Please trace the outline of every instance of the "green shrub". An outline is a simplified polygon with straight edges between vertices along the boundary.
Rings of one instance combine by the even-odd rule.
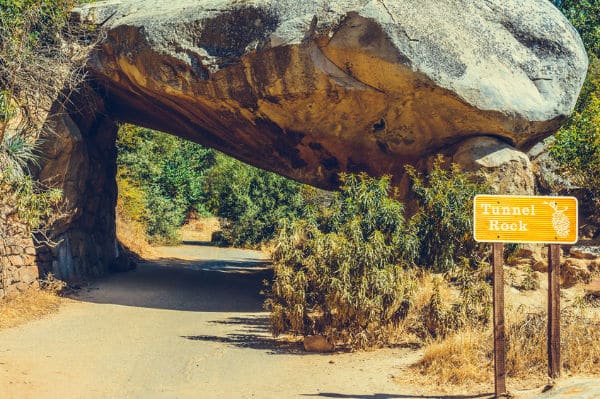
[[[126,219],[133,220],[145,227],[149,240],[154,243],[175,244],[179,242],[178,230],[184,222],[189,213],[208,215],[205,205],[207,200],[203,188],[204,177],[215,161],[215,152],[199,145],[167,134],[129,125],[124,125],[120,128],[117,142],[118,154],[118,168],[117,181],[119,189],[118,209]]]
[[[205,186],[208,208],[213,214],[226,220],[221,236],[220,244],[240,246],[254,245],[273,238],[280,220],[295,220],[302,214],[304,205],[302,194],[302,185],[284,177],[252,167],[234,159],[220,154],[216,159],[216,165],[209,170],[205,179]]]
[[[556,135],[556,140],[551,150],[551,154],[558,162],[562,171],[577,185],[587,190],[588,198],[595,202],[595,209],[600,211],[600,180],[598,172],[600,168],[600,26],[600,0],[555,0],[554,2],[580,33],[590,58],[590,64],[587,77],[580,94],[574,115]]]
[[[3,199],[1,203],[4,208],[3,212],[13,210],[20,221],[24,223],[28,230],[34,232],[45,227],[45,222],[49,219],[55,217],[62,200],[62,191],[58,189],[50,189],[43,187],[28,175],[22,176],[17,179],[13,179],[4,175],[0,174],[0,187],[3,193]]]
[[[439,155],[434,162],[431,172],[424,177],[411,167],[406,168],[412,180],[412,188],[418,202],[418,211],[411,221],[420,239],[420,249],[417,263],[426,268],[441,272],[447,271],[453,268],[457,262],[464,258],[471,260],[471,266],[476,265],[482,257],[478,253],[478,244],[473,240],[472,231],[472,219],[473,199],[476,194],[483,193],[489,189],[484,186],[474,182],[470,174],[462,172],[458,166],[454,164],[449,171],[443,168],[443,158]]]
[[[581,104],[581,111],[576,111],[569,121],[556,135],[555,145],[551,148],[551,153],[575,184],[589,189],[591,196],[597,199],[600,193],[600,148],[600,90],[598,88],[585,95],[586,102]],[[600,62],[596,61],[594,73],[588,76],[588,80],[595,80],[589,86],[600,87]]]
[[[275,335],[287,332],[303,335],[318,334],[325,336],[330,342],[355,348],[383,345],[390,340],[393,326],[407,315],[415,285],[414,273],[406,270],[412,263],[417,253],[417,238],[410,230],[403,216],[403,205],[390,198],[390,178],[374,179],[363,175],[341,175],[342,186],[328,207],[321,207],[308,218],[284,225],[279,234],[274,255],[275,275],[265,305],[271,312],[271,328]]]

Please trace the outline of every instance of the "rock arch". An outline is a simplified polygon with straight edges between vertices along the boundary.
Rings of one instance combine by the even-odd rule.
[[[160,0],[126,0],[91,3],[74,11],[73,20],[103,25],[108,34],[87,62],[91,77],[74,108],[56,122],[57,137],[48,143],[40,178],[53,180],[64,189],[72,217],[56,229],[63,241],[56,249],[38,253],[39,266],[66,279],[104,274],[118,257],[114,228],[116,136],[118,120],[171,133],[219,150],[252,164],[324,188],[334,188],[338,171],[366,171],[375,175],[393,173],[401,186],[404,164],[425,165],[428,157],[440,151],[452,155],[474,145],[481,136],[493,138],[502,148],[523,150],[556,131],[573,109],[587,69],[586,54],[579,36],[565,18],[546,0],[517,1],[495,0],[465,2],[459,9],[452,0],[367,1],[225,0],[164,2]]]

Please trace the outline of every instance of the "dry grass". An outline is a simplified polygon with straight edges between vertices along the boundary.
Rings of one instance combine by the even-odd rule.
[[[427,345],[424,351],[423,357],[416,365],[417,370],[424,376],[431,378],[439,384],[463,385],[471,383],[482,383],[493,379],[491,353],[490,346],[493,345],[491,335],[483,330],[465,329],[446,338],[434,341]]]
[[[32,320],[38,319],[46,315],[57,312],[63,300],[56,292],[33,289],[31,289],[13,298],[0,300],[0,330],[17,326]]]
[[[212,238],[213,233],[221,229],[221,224],[218,217],[207,217],[205,218],[200,218],[191,220],[182,227],[180,231],[183,240],[190,241],[210,242]]]
[[[117,206],[116,225],[116,232],[118,241],[130,251],[142,257],[151,257],[155,255],[155,251],[147,239],[144,226],[140,223],[124,216]]]
[[[441,385],[466,385],[487,382],[493,380],[493,343],[491,329],[477,329],[467,328],[442,339],[435,340],[425,346],[423,358],[413,367],[428,381],[432,380]],[[546,313],[540,311],[529,313],[520,308],[509,313],[507,319],[507,375],[518,380],[544,379],[547,368],[546,337]],[[562,328],[561,330],[563,371],[569,375],[581,375],[600,376],[600,319],[596,310],[571,307],[562,311]]]

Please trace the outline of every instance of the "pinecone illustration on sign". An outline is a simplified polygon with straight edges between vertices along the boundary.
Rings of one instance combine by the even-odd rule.
[[[550,202],[544,202],[547,204],[554,210],[552,217],[552,225],[558,237],[563,238],[568,236],[570,231],[570,227],[571,223],[568,217],[564,213],[568,208],[567,206],[563,209],[559,209],[557,203],[554,201]]]

